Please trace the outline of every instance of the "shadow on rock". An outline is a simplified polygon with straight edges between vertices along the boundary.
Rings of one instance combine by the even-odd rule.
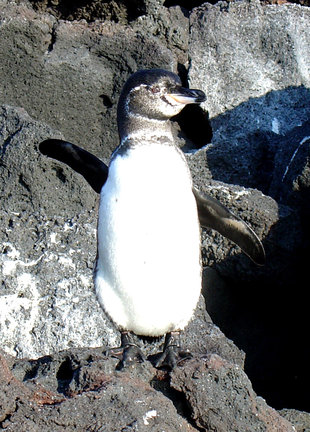
[[[259,269],[215,233],[209,232],[203,236],[203,252],[204,264],[212,267],[215,273],[207,272],[204,292],[208,311],[212,319],[246,354],[245,369],[252,381],[255,390],[276,408],[293,407],[305,410],[310,409],[306,395],[310,380],[309,370],[307,363],[310,353],[307,342],[307,265],[310,247],[309,221],[310,217],[310,168],[309,164],[310,122],[310,91],[303,87],[292,87],[287,89],[271,92],[263,97],[250,100],[211,120],[213,131],[212,142],[188,157],[196,184],[214,196],[251,225],[263,240],[266,251],[266,265]],[[295,360],[294,365],[288,360],[293,351]],[[244,126],[241,130],[242,119],[247,119]]]

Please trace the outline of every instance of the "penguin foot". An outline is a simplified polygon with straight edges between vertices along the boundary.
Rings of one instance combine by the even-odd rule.
[[[131,336],[129,332],[121,332],[121,346],[117,348],[112,348],[107,351],[107,355],[120,359],[120,363],[117,367],[117,369],[122,369],[134,363],[140,363],[145,361],[145,357],[141,350],[132,340]]]
[[[180,332],[171,332],[166,335],[164,348],[163,352],[157,360],[155,364],[155,368],[163,367],[167,367],[172,370],[175,366],[179,365],[183,361],[192,358],[192,354],[187,350],[183,350],[180,346]]]
[[[145,357],[140,348],[136,345],[130,345],[126,347],[125,347],[123,351],[123,355],[121,360],[120,369],[127,367],[134,363],[141,363],[145,361]]]

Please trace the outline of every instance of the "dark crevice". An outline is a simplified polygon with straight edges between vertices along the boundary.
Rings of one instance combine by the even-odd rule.
[[[180,78],[183,86],[186,87],[188,87],[188,70],[183,63],[178,63],[177,67],[177,71]]]
[[[19,177],[19,184],[23,187],[29,192],[31,192],[31,191],[28,185],[25,181],[22,174],[20,174]]]
[[[8,421],[9,423],[14,413],[15,414],[17,412],[18,408],[18,397],[15,401],[15,406],[14,410],[6,414],[4,418],[0,421],[0,429],[3,430],[7,429],[8,425]]]
[[[57,391],[60,393],[66,394],[66,392],[74,376],[74,372],[76,368],[76,364],[74,366],[72,361],[68,356],[61,364],[56,375],[56,377],[58,382],[58,386]]]
[[[191,145],[185,150],[197,149],[201,148],[207,144],[211,142],[212,136],[212,128],[209,119],[208,113],[204,111],[202,107],[198,105],[191,104],[186,106],[179,114],[171,120],[177,122],[181,130],[185,135],[191,142]]]
[[[309,368],[309,361],[310,349],[307,343],[307,326],[308,306],[307,297],[304,287],[306,278],[306,263],[309,251],[301,251],[292,262],[292,269],[299,260],[299,273],[285,274],[287,281],[287,287],[284,282],[280,288],[271,283],[259,281],[252,283],[250,293],[248,283],[237,282],[226,279],[226,284],[220,291],[212,290],[206,298],[207,308],[214,324],[220,327],[224,334],[246,353],[245,366],[245,372],[251,381],[254,391],[265,399],[269,405],[276,409],[291,408],[308,412],[310,408],[309,398],[305,396],[310,385]],[[290,363],[292,354],[295,360],[292,367]],[[294,309],[299,312],[297,318],[293,313]],[[228,306],[223,313],[223,304]],[[262,312],[265,318],[262,321]],[[294,296],[290,295],[294,290]]]
[[[37,375],[39,368],[40,364],[41,363],[38,362],[34,363],[33,367],[32,367],[27,370],[26,371],[23,381],[28,381],[26,380],[34,379]]]
[[[67,178],[64,172],[63,168],[56,166],[57,167],[53,167],[54,171],[55,171],[56,175],[62,183],[65,183],[67,180]]]
[[[189,143],[182,149],[185,151],[202,148],[202,147],[211,142],[213,135],[208,113],[199,105],[193,104],[189,104],[177,115],[170,119],[174,122],[178,123],[180,129],[189,141]],[[178,66],[178,74],[184,87],[188,88],[188,71],[183,64],[179,63]]]
[[[36,360],[30,360],[30,361],[26,363],[26,366],[24,370],[24,375],[22,379],[24,381],[30,380],[36,378],[38,375],[39,371],[45,368],[49,369],[48,368],[52,361],[52,357],[50,356],[45,356]],[[13,367],[12,373],[13,372],[16,376],[16,370],[14,373],[14,370],[17,364]],[[17,375],[18,377],[18,373],[17,371]]]
[[[192,418],[192,412],[189,404],[185,397],[184,393],[183,393],[172,388],[170,384],[170,377],[167,375],[164,380],[162,377],[154,377],[150,384],[153,389],[161,393],[172,402],[178,414],[186,420],[195,430],[199,431],[203,431],[206,429],[202,429],[197,426]]]
[[[59,19],[72,20],[80,20],[84,19],[88,22],[92,22],[96,20],[111,21],[118,23],[127,23],[136,19],[140,16],[146,14],[146,8],[144,0],[122,0],[118,2],[111,0],[79,0],[75,1],[71,0],[47,0],[43,1],[39,0],[30,0],[35,10],[45,12],[51,13]]]
[[[49,53],[53,51],[55,43],[56,43],[56,27],[58,26],[54,25],[53,26],[51,32],[51,39],[47,49],[48,54]]]
[[[102,101],[104,106],[109,109],[113,106],[113,103],[109,97],[110,96],[108,96],[104,94],[103,94],[98,97],[100,97]]]
[[[10,143],[12,138],[12,136],[9,137],[4,141],[2,146],[1,149],[0,154],[0,156],[2,159],[5,154],[6,150]]]
[[[127,7],[128,21],[133,21],[136,19],[140,16],[142,16],[146,14],[146,10],[145,1],[139,0],[129,0],[128,2],[124,1],[124,3]]]

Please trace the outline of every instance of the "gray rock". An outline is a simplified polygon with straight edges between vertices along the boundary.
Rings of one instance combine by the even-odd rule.
[[[280,156],[279,146],[284,150],[284,136],[310,117],[309,103],[310,99],[308,70],[310,66],[308,46],[310,34],[307,30],[310,19],[309,8],[292,5],[275,6],[262,4],[257,1],[245,2],[219,3],[215,5],[206,4],[194,10],[190,17],[189,55],[192,63],[189,73],[191,87],[203,88],[207,95],[207,101],[203,104],[209,113],[213,135],[211,143],[188,157],[196,184],[218,198],[242,218],[249,223],[261,238],[266,239],[267,266],[263,270],[263,274],[269,278],[282,272],[283,267],[291,261],[291,251],[301,247],[303,234],[300,230],[300,217],[286,200],[279,201],[273,189],[279,174],[274,168],[286,160]],[[204,239],[204,264],[212,265],[216,262],[223,262],[218,268],[224,276],[243,273],[251,281],[262,273],[252,268],[244,258],[239,261],[229,259],[238,249],[214,233]],[[289,225],[291,236],[282,234]],[[302,127],[300,135],[308,133]]]
[[[215,354],[202,358],[195,358],[176,368],[170,376],[167,372],[154,369],[149,361],[120,371],[114,370],[118,360],[105,357],[100,349],[87,349],[82,350],[70,350],[36,360],[14,360],[0,352],[0,426],[8,431],[20,430],[29,432],[41,430],[57,432],[79,430],[138,431],[207,431],[212,430],[273,431],[294,432],[292,425],[275,411],[267,406],[261,398],[257,398],[248,379],[239,367]],[[5,397],[7,405],[1,404]]]
[[[193,359],[185,364],[184,367],[175,369],[172,373],[171,380],[171,386],[185,396],[195,425],[205,431],[242,431],[246,432],[267,431],[295,431],[291,424],[268,406],[264,400],[256,396],[246,374],[238,367],[223,359],[215,354],[211,354],[206,357],[204,362]]]
[[[306,412],[294,410],[292,409],[284,409],[279,411],[280,415],[285,418],[293,424],[296,430],[296,432],[309,432],[310,430],[310,414]]]
[[[1,162],[0,173],[1,182],[0,189],[1,202],[0,219],[1,254],[0,260],[3,277],[0,300],[1,304],[0,330],[2,347],[12,354],[22,357],[35,357],[72,346],[100,346],[104,342],[114,345],[117,339],[112,325],[103,315],[93,292],[92,271],[96,250],[97,196],[90,189],[84,180],[67,169],[44,159],[39,152],[37,146],[40,141],[49,137],[61,138],[60,133],[41,123],[32,120],[24,110],[6,106],[0,109]]]
[[[308,47],[310,42],[308,27],[310,19],[310,12],[308,8],[297,5],[263,5],[259,1],[220,3],[216,5],[206,4],[194,10],[190,17],[190,32],[189,53],[192,64],[189,75],[191,85],[203,89],[208,96],[204,106],[209,113],[213,135],[212,142],[206,148],[206,156],[209,174],[209,178],[231,184],[258,189],[278,200],[270,187],[276,175],[284,175],[274,171],[274,166],[285,161],[278,150],[279,142],[283,150],[288,156],[289,152],[283,145],[285,135],[300,127],[300,135],[307,133],[302,126],[310,117],[310,100],[309,81],[310,59]]]
[[[208,301],[212,295],[210,314],[215,323],[241,347],[246,351],[246,370],[258,392],[265,395],[273,406],[296,406],[308,411],[309,405],[304,398],[309,384],[309,373],[306,360],[309,355],[308,345],[303,342],[307,339],[307,301],[304,281],[308,278],[307,266],[309,253],[309,138],[310,102],[309,79],[310,61],[309,50],[310,8],[287,4],[278,6],[263,4],[257,1],[220,2],[215,5],[206,4],[194,10],[190,17],[189,57],[192,64],[189,72],[190,86],[204,89],[208,98],[203,107],[208,110],[213,134],[211,143],[205,142],[203,148],[188,155],[196,184],[215,196],[251,225],[263,240],[266,251],[266,265],[260,269],[252,267],[247,258],[236,255],[237,249],[230,246],[216,234],[210,233],[203,240],[203,263],[211,265],[225,282],[219,293],[206,285],[204,293]],[[290,340],[295,340],[299,360],[290,374],[282,360],[290,348]]]
[[[14,410],[6,409],[6,413],[0,412],[1,427],[8,431],[19,430],[25,432],[43,430],[47,432],[58,431],[90,430],[129,431],[143,431],[147,426],[149,430],[190,431],[195,430],[188,422],[179,415],[172,402],[160,392],[153,389],[149,383],[156,373],[150,364],[146,363],[133,372],[111,372],[111,365],[115,367],[115,361],[106,359],[100,352],[92,350],[79,353],[66,353],[60,354],[55,358],[43,358],[31,364],[32,369],[24,372],[23,381],[18,380],[12,373],[16,373],[13,366],[13,372],[5,365],[12,383],[11,393],[7,394],[9,384],[1,386],[1,391],[14,405]],[[76,385],[69,386],[72,380]],[[44,379],[48,373],[49,381]]]
[[[308,29],[310,14],[309,8],[293,4],[273,5],[264,5],[256,0],[237,2],[219,2],[215,5],[206,4],[194,10],[190,17],[190,37],[189,54],[193,64],[190,72],[191,82],[204,90],[208,96],[205,105],[212,119],[217,118],[215,125],[219,129],[221,115],[249,101],[249,105],[245,105],[246,111],[234,111],[234,116],[241,115],[243,128],[258,129],[265,131],[284,132],[295,126],[297,121],[307,118],[309,107],[303,102],[294,116],[289,116],[285,109],[287,104],[296,107],[296,101],[290,100],[294,94],[294,88],[289,87],[310,86],[309,75],[310,57],[308,48],[310,35]],[[286,95],[285,102],[276,96],[282,89]],[[271,104],[263,109],[261,101]],[[302,102],[302,94],[308,94],[305,90],[297,99]]]
[[[309,162],[308,157],[309,153],[310,133],[310,119],[281,137],[277,137],[274,142],[274,168],[269,190],[269,194],[275,197],[279,203],[284,203],[298,209],[303,213],[309,212],[309,192],[310,188],[309,169]]]
[[[160,6],[158,1],[151,1],[146,8],[147,13],[139,17],[133,22],[131,23],[133,30],[145,33],[145,29],[148,29],[148,34],[152,35],[171,51],[176,58],[180,69],[179,72],[184,73],[185,66],[188,67],[188,44],[189,34],[188,30],[189,26],[189,19],[182,8],[178,6],[167,8]]]
[[[85,147],[107,161],[112,151],[118,143],[118,137],[115,119],[118,96],[125,81],[131,73],[141,68],[160,67],[171,70],[177,70],[177,56],[168,48],[164,36],[159,39],[149,32],[150,25],[124,26],[118,23],[97,21],[89,24],[84,21],[72,22],[57,20],[51,15],[36,13],[26,2],[20,5],[4,0],[0,0],[0,68],[2,79],[0,85],[0,104],[8,104],[14,106],[22,106],[33,118],[47,123],[61,132],[67,139]],[[173,29],[179,28],[182,35],[187,28],[180,12],[176,13],[179,17],[178,22],[171,27],[171,21],[175,15],[160,19],[162,28],[170,29],[174,35]],[[160,32],[159,28],[155,29],[153,20],[153,33]],[[173,46],[172,36],[167,36]]]

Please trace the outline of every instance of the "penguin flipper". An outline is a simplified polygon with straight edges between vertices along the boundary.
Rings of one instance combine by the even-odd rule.
[[[43,154],[66,164],[83,176],[93,189],[98,193],[100,193],[102,187],[106,181],[108,174],[108,166],[103,163],[100,159],[83,149],[69,142],[56,139],[49,139],[39,143],[39,151]]]
[[[251,260],[259,265],[264,265],[265,261],[265,252],[262,243],[254,232],[244,221],[234,214],[214,198],[204,193],[204,195],[193,186],[193,193],[196,199],[199,218],[200,223],[202,227],[214,229],[227,238],[231,240],[241,248],[244,253],[248,255]]]

